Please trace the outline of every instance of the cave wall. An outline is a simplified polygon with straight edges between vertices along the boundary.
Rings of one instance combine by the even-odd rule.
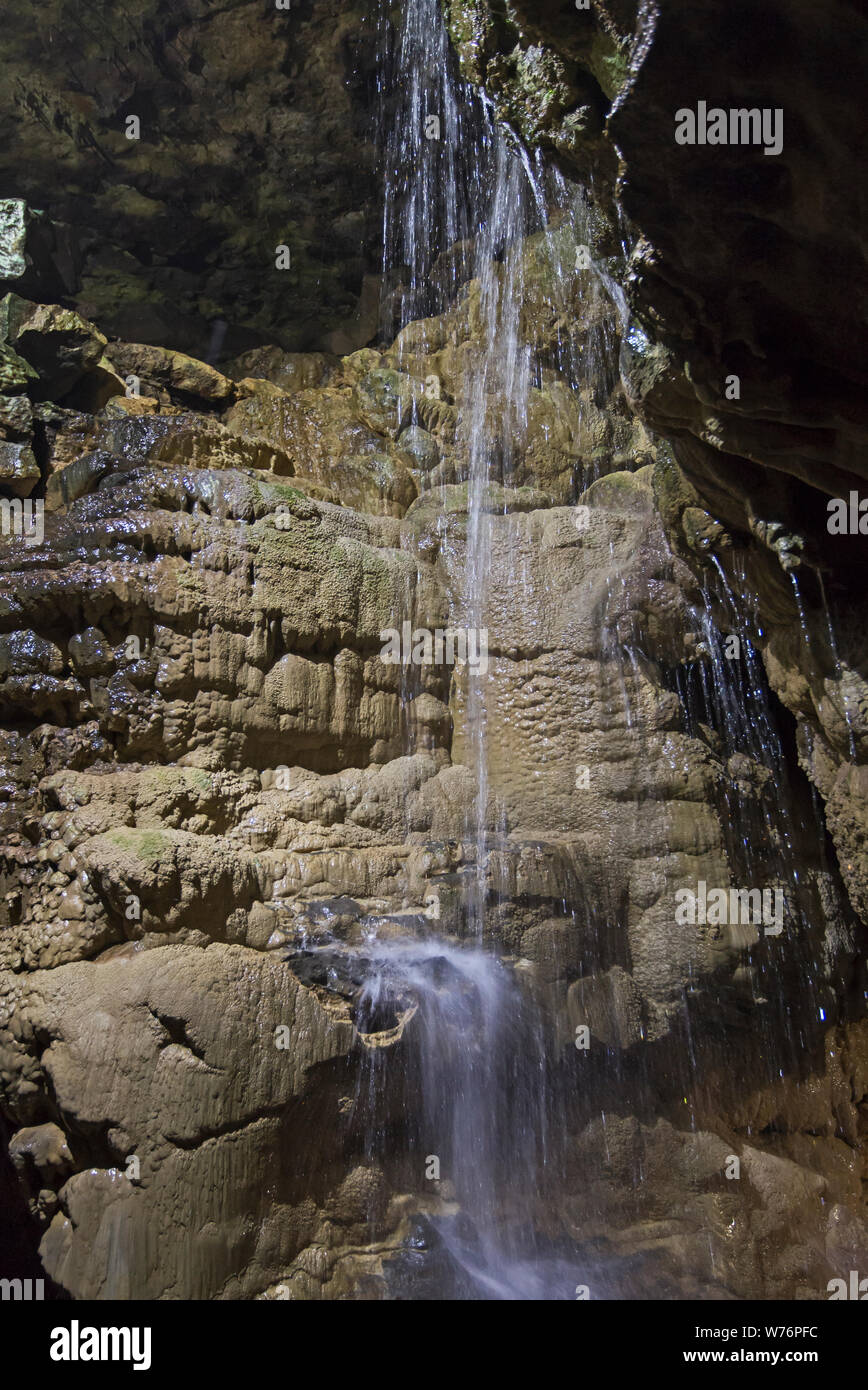
[[[801,880],[782,933],[675,920],[676,894],[696,881],[747,882],[738,846],[747,824],[758,830],[755,864],[768,874],[780,849],[760,838],[786,785],[706,723],[689,724],[670,673],[698,662],[695,575],[667,543],[654,483],[665,453],[626,412],[620,388],[591,412],[552,370],[533,391],[513,486],[492,485],[491,683],[487,687],[487,851],[480,866],[472,827],[476,792],[466,670],[398,667],[383,660],[383,628],[460,623],[468,523],[465,359],[480,355],[479,284],[471,281],[445,314],[407,327],[392,345],[333,358],[270,348],[243,354],[230,375],[170,349],[111,341],[69,309],[6,299],[7,362],[30,371],[11,400],[30,413],[35,470],[27,501],[45,502],[44,534],[0,542],[0,1100],[22,1224],[55,1289],[78,1298],[376,1298],[436,1295],[442,1256],[426,1222],[450,1212],[449,1176],[434,1190],[409,1139],[420,1095],[402,1087],[418,1019],[362,1026],[357,1005],[372,936],[396,942],[466,935],[468,887],[483,868],[485,941],[507,957],[540,1019],[550,1092],[564,1107],[545,1184],[526,1198],[539,1233],[593,1262],[608,1296],[815,1297],[868,1246],[860,1199],[868,1039],[833,988],[853,968],[849,913],[810,810],[793,843]],[[532,238],[523,251],[536,276],[523,331],[539,350],[557,322],[557,304],[541,291],[540,247]],[[731,1154],[744,1164],[742,1183],[722,1185]],[[575,1029],[588,1028],[588,1054],[574,1048]],[[596,477],[572,504],[575,477]]]
[[[19,254],[29,247],[43,297],[62,298],[114,335],[190,351],[200,357],[237,352],[261,342],[346,351],[365,342],[377,324],[379,195],[375,151],[377,108],[370,91],[378,39],[376,9],[335,0],[295,0],[283,10],[261,0],[233,0],[219,7],[208,0],[149,0],[122,8],[101,0],[83,7],[69,0],[7,14],[0,46],[5,78],[0,105],[0,198],[24,198],[35,211],[19,235]],[[283,244],[291,251],[290,269],[275,269],[275,249]]]
[[[480,350],[479,285],[463,282],[455,305],[373,349],[364,221],[378,199],[367,134],[376,111],[364,77],[368,28],[352,8],[318,3],[281,16],[254,6],[93,17],[57,6],[8,38],[12,99],[6,114],[2,447],[5,490],[46,502],[45,544],[3,540],[0,648],[3,870],[0,1072],[9,1149],[46,1271],[74,1296],[283,1297],[389,1296],[389,1270],[434,1202],[402,1153],[372,1164],[352,1109],[367,1048],[399,1054],[403,1037],[363,1038],[354,1024],[352,981],[330,988],[286,963],[301,938],[357,950],[366,932],[458,931],[475,852],[464,835],[474,800],[463,681],[429,671],[409,692],[379,655],[381,629],[401,616],[436,627],[456,610],[467,524],[464,367]],[[674,144],[672,106],[741,89],[743,71],[768,80],[762,102],[787,104],[773,73],[799,69],[794,40],[834,46],[800,8],[753,23],[756,7],[602,4],[580,11],[562,4],[452,5],[452,33],[468,74],[487,85],[503,115],[574,178],[593,180],[592,254],[627,287],[621,386],[594,403],[547,368],[531,396],[530,428],[493,529],[497,703],[490,716],[491,790],[487,929],[543,1008],[569,1100],[566,1183],[540,1199],[539,1226],[645,1271],[673,1296],[823,1296],[826,1280],[864,1258],[866,1035],[854,1017],[863,987],[850,935],[867,914],[863,779],[865,699],[857,603],[859,537],[832,545],[822,523],[825,492],[855,475],[859,270],[822,306],[812,257],[856,236],[843,173],[846,137],[822,71],[803,74],[815,115],[780,159],[724,149],[720,166]],[[795,718],[791,745],[822,794],[837,864],[800,781],[801,934],[796,946],[673,926],[673,892],[703,872],[744,882],[726,819],[733,800],[754,825],[777,790],[750,757],[733,758],[712,729],[687,729],[671,671],[699,660],[694,618],[713,555],[759,621],[769,682]],[[528,246],[523,331],[542,362],[564,330],[537,244]],[[289,195],[301,208],[288,233],[300,275],[265,279]],[[576,274],[566,296],[578,339],[606,309]],[[824,132],[837,132],[842,173],[822,217]],[[736,39],[769,23],[774,40],[757,66]],[[744,1160],[745,1184],[726,1186],[720,1172],[733,1151]],[[594,1038],[585,1074],[571,1033],[585,1023]],[[143,140],[126,143],[122,120],[142,104]],[[813,567],[821,568],[837,640],[833,651]],[[206,361],[218,321],[228,323],[219,369]],[[858,51],[861,19],[839,6],[844,35]],[[620,262],[622,216],[638,239],[628,267]],[[58,35],[62,83],[40,75]],[[741,401],[721,399],[721,375],[741,375]],[[575,787],[577,766],[594,769],[586,795]],[[281,1023],[293,1037],[286,1054],[272,1046]],[[588,533],[576,528],[574,502],[588,506]],[[577,478],[602,477],[577,498]]]
[[[867,654],[859,615],[868,559],[865,534],[830,535],[828,501],[864,487],[866,316],[868,269],[860,135],[868,20],[858,4],[693,2],[574,6],[562,0],[502,7],[483,0],[454,0],[447,6],[454,39],[468,76],[490,89],[500,114],[572,176],[591,183],[601,217],[588,236],[597,264],[623,282],[628,317],[622,339],[621,370],[626,394],[650,428],[671,442],[678,469],[659,469],[655,485],[673,545],[698,572],[715,557],[756,619],[772,684],[798,721],[802,762],[823,796],[852,903],[866,919],[866,862],[863,851]],[[702,102],[710,106],[783,110],[783,149],[773,156],[757,145],[677,144],[675,112]],[[619,264],[614,235],[620,215],[628,219],[630,255]]]

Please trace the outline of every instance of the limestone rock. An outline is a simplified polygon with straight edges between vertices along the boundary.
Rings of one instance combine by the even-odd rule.
[[[38,393],[43,398],[61,398],[86,375],[98,368],[107,340],[98,329],[75,312],[57,305],[34,304],[9,294],[0,305],[5,340],[35,371],[39,377]]]
[[[129,343],[113,343],[107,350],[107,356],[118,373],[127,379],[131,374],[140,379],[140,394],[148,396],[148,384],[154,382],[183,397],[190,397],[207,402],[225,402],[234,395],[234,388],[231,380],[209,365],[179,352],[145,344]]]
[[[52,43],[36,43],[31,25],[11,22],[2,45],[3,68],[9,75],[8,99],[0,105],[0,147],[4,188],[50,212],[53,222],[73,229],[52,256],[67,276],[65,286],[28,285],[27,294],[70,297],[84,317],[97,320],[111,336],[163,345],[205,358],[215,334],[233,356],[269,340],[299,351],[320,347],[338,331],[350,346],[361,346],[377,329],[370,302],[380,265],[376,181],[367,96],[376,58],[375,35],[366,6],[330,0],[314,14],[272,10],[265,16],[253,0],[235,0],[215,14],[202,0],[191,0],[170,17],[152,0],[130,20],[103,11],[91,42],[83,45],[80,27],[61,3],[52,0],[44,15]],[[276,245],[285,243],[293,253],[290,271],[275,269]]]
[[[607,1047],[626,1048],[640,1041],[643,1036],[641,996],[627,973],[621,967],[615,966],[604,975],[576,981],[569,987],[568,1004],[570,1023],[573,1028],[583,1025],[589,1027],[591,1038],[601,1042]]]
[[[40,472],[30,444],[0,440],[0,487],[18,497],[27,497],[36,485],[40,477]]]
[[[21,199],[0,199],[0,280],[16,280],[21,278],[26,270],[27,204]]]
[[[303,1094],[310,1073],[347,1050],[352,1027],[332,1020],[280,962],[238,947],[213,946],[207,951],[172,946],[95,965],[68,966],[34,977],[20,1016],[25,1029],[48,1030],[53,1041],[44,1056],[45,1074],[65,1125],[95,1136],[60,1193],[60,1209],[43,1238],[42,1255],[51,1276],[79,1297],[161,1297],[193,1290],[212,1298],[248,1264],[237,1292],[248,1295],[277,1275],[310,1226],[302,1205],[292,1198],[292,1177],[274,1145],[287,1104]],[[189,1229],[218,1231],[211,1260],[189,1260]],[[246,1216],[261,1208],[267,1239],[244,1260]],[[272,1210],[264,1193],[276,1179],[288,1199]],[[287,1026],[290,1049],[276,1047],[276,1029]],[[127,1178],[130,1156],[138,1158],[140,1178]],[[106,1136],[104,1118],[114,1121]]]

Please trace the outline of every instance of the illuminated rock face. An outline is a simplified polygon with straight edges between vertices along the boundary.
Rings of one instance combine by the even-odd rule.
[[[597,213],[588,233],[593,262],[623,284],[625,325],[619,362],[626,396],[648,426],[671,442],[675,465],[658,471],[656,491],[671,544],[704,583],[719,564],[739,602],[757,611],[764,663],[772,687],[797,721],[800,759],[822,798],[852,905],[864,921],[868,912],[868,863],[863,852],[866,678],[862,609],[868,551],[859,527],[840,523],[868,498],[862,368],[868,346],[860,305],[868,288],[866,233],[853,170],[860,158],[859,135],[849,113],[860,108],[860,75],[848,54],[862,49],[868,34],[866,17],[843,3],[822,16],[809,1],[763,5],[761,24],[750,5],[737,10],[723,0],[638,5],[605,1],[573,10],[555,0],[516,0],[508,22],[489,0],[450,0],[449,23],[464,72],[486,86],[502,116],[570,174],[593,181]],[[762,142],[678,143],[678,113],[725,110],[765,112],[782,112],[783,148],[768,158]],[[618,211],[629,219],[630,256],[619,260]]]
[[[462,388],[443,351],[407,362],[407,331],[393,349],[322,362],[268,356],[271,378],[221,374],[192,359],[118,343],[82,366],[66,398],[114,390],[96,411],[36,402],[48,484],[42,534],[5,539],[1,695],[5,725],[3,1102],[15,1170],[36,1224],[44,1270],[73,1295],[112,1297],[383,1297],[460,1292],[466,1275],[430,1232],[465,1197],[454,1173],[427,1187],[413,1139],[425,1108],[413,1087],[420,1054],[453,1025],[476,1028],[474,989],[448,962],[469,929],[467,886],[482,877],[484,934],[515,976],[492,995],[540,1020],[523,1045],[528,1076],[566,1116],[555,1142],[557,1176],[521,1211],[547,1230],[556,1207],[581,1251],[601,1221],[612,1237],[591,1281],[615,1297],[638,1292],[618,1263],[650,1219],[674,1220],[666,1242],[647,1256],[666,1290],[794,1290],[791,1274],[757,1264],[756,1244],[793,1220],[788,1198],[773,1212],[763,1196],[764,1165],[777,1164],[804,1209],[798,1239],[817,1244],[833,1190],[858,1242],[854,1166],[840,1163],[837,1132],[858,1133],[859,1034],[852,1029],[843,1054],[818,1020],[810,1049],[836,1117],[792,1079],[731,1092],[730,1052],[755,1069],[745,1010],[765,1037],[786,997],[834,1016],[829,986],[809,972],[825,951],[846,960],[847,917],[840,889],[805,830],[798,830],[799,892],[785,891],[784,931],[765,943],[762,924],[678,910],[702,884],[763,890],[787,869],[770,804],[783,799],[764,748],[738,745],[741,726],[705,726],[673,673],[720,680],[722,651],[708,653],[712,622],[688,565],[669,549],[656,500],[671,465],[630,425],[618,390],[583,434],[553,378],[536,407],[547,426],[516,461],[521,487],[493,487],[488,579],[496,596],[483,640],[448,659],[445,634],[460,627],[469,493],[460,476]],[[638,1118],[624,1135],[624,1164],[652,1162],[653,1184],[637,1192],[621,1170],[589,1184],[586,1167],[612,1138],[589,1123],[602,1090],[614,1084],[622,1110],[642,1116],[647,1086],[673,1096],[655,1129]],[[707,1268],[688,1226],[722,1242],[708,1199],[734,1146],[752,1177],[724,1208],[760,1212],[724,1277]],[[484,685],[488,769],[484,861],[474,831],[473,681]],[[400,445],[418,404],[440,458],[440,486],[426,490],[427,466]],[[775,1115],[787,1136],[770,1152],[715,1137],[721,1122],[752,1135]],[[398,953],[385,996],[371,1009],[372,938]],[[572,468],[603,473],[571,506],[557,496]],[[460,1085],[461,1048],[439,1058],[438,1095]],[[685,1000],[703,1060],[684,1072]],[[444,945],[412,970],[401,962],[421,937]],[[806,1160],[802,1135],[823,1113],[827,1136]],[[505,1170],[494,1186],[506,1224],[516,1198]],[[701,1134],[682,1134],[678,1107],[687,1090]],[[369,1134],[387,1120],[401,1138],[383,1152]],[[403,1257],[425,1228],[424,1276]],[[747,855],[737,844],[746,824],[764,828]],[[434,364],[444,387],[435,404],[424,393]],[[374,1056],[380,1071],[373,1118],[367,1076]],[[34,316],[50,345],[58,315]],[[788,1065],[788,1038],[766,1051]],[[126,395],[131,365],[141,394]],[[730,694],[744,696],[734,664]]]
[[[503,248],[482,272],[459,247],[436,313],[375,346],[359,220],[379,211],[367,157],[366,30],[346,5],[301,22],[297,64],[274,17],[239,6],[165,37],[194,55],[171,69],[179,108],[148,150],[148,112],[129,141],[124,91],[74,103],[61,80],[36,94],[62,114],[55,138],[34,115],[36,50],[10,38],[34,100],[6,117],[6,165],[58,222],[0,202],[0,270],[15,293],[0,309],[3,534],[0,538],[0,1108],[9,1157],[1,1176],[44,1273],[75,1297],[296,1298],[480,1297],[453,1230],[525,1229],[574,1262],[541,1261],[543,1297],[648,1297],[827,1297],[828,1282],[866,1264],[864,1141],[868,1038],[859,1017],[858,941],[868,909],[862,768],[868,746],[857,537],[827,529],[823,488],[850,499],[859,416],[847,404],[858,330],[833,284],[821,313],[813,267],[760,238],[733,249],[725,177],[700,178],[675,139],[674,109],[707,99],[700,86],[664,103],[679,42],[728,107],[726,44],[708,44],[722,6],[649,7],[636,51],[632,6],[606,2],[589,13],[521,0],[511,29],[482,3],[451,7],[457,54],[519,129],[573,175],[598,174],[588,242],[599,274],[624,280],[623,317],[589,282],[566,221],[522,243],[519,340],[535,361],[521,436],[493,456],[485,498],[485,633],[468,628],[467,549],[474,523],[467,418],[490,440],[513,405],[494,389],[474,402],[487,293],[510,272]],[[786,108],[781,156],[716,147],[753,211],[791,226],[812,167],[766,53],[761,105]],[[618,261],[612,193],[610,129],[627,164],[624,204],[642,234],[629,269]],[[577,389],[563,363],[564,342],[587,360],[620,339],[623,382],[603,372]],[[516,1120],[551,1145],[544,1175],[509,1142]],[[90,133],[126,171],[100,202]],[[157,78],[152,40],[129,55],[140,91]],[[796,181],[751,188],[751,157]],[[793,405],[825,354],[807,422]],[[829,854],[808,779],[819,789],[838,862]],[[232,89],[243,69],[246,102],[198,96]],[[269,210],[264,267],[253,202]],[[291,269],[273,269],[276,242],[288,243]],[[174,140],[193,164],[156,159]],[[179,244],[196,246],[190,266],[169,263]],[[823,235],[848,237],[847,207]],[[273,71],[263,59],[265,42],[285,54]],[[811,571],[822,561],[830,615]]]

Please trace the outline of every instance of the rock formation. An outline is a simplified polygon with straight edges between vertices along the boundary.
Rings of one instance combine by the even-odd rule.
[[[864,587],[864,536],[830,534],[828,502],[863,486],[865,318],[857,308],[866,291],[866,233],[852,170],[860,138],[847,112],[858,109],[861,74],[848,55],[864,50],[868,29],[859,8],[846,3],[820,15],[811,4],[690,3],[609,4],[602,0],[574,12],[557,3],[514,3],[506,21],[488,0],[451,0],[450,26],[468,77],[489,86],[501,113],[525,139],[539,142],[570,172],[595,178],[598,212],[588,231],[594,257],[623,281],[629,324],[620,349],[623,386],[645,422],[672,445],[679,472],[665,481],[664,514],[672,543],[686,558],[717,555],[737,592],[755,596],[771,684],[798,721],[802,762],[826,802],[851,898],[864,911],[864,866],[853,829],[862,816],[859,770],[866,756],[860,710],[864,704],[865,654],[853,614],[852,593]],[[702,101],[713,107],[784,110],[784,144],[779,156],[767,157],[761,144],[679,146],[675,139],[676,112]],[[619,268],[615,233],[619,209],[637,230],[631,255]]]
[[[456,58],[520,135],[570,179],[594,180],[584,206],[591,268],[576,258],[576,224],[564,213],[484,264],[451,247],[447,292],[429,315],[381,335],[360,231],[380,209],[372,162],[374,34],[350,5],[300,6],[298,54],[246,5],[168,13],[155,3],[96,37],[51,6],[38,21],[63,51],[48,82],[30,36],[3,39],[18,78],[3,159],[0,444],[0,749],[0,1115],[21,1248],[72,1298],[479,1298],[447,1230],[462,1230],[461,1194],[448,1170],[429,1177],[421,1094],[432,1027],[465,1006],[471,1048],[489,978],[460,973],[477,925],[528,1031],[496,1033],[508,1051],[482,1068],[506,1087],[535,1065],[552,1129],[545,1179],[528,1192],[508,1147],[495,1157],[499,1213],[545,1255],[548,1296],[574,1297],[566,1272],[579,1262],[595,1297],[824,1298],[828,1281],[866,1259],[865,1156],[868,1055],[860,950],[868,908],[863,789],[868,710],[858,610],[841,604],[862,563],[859,537],[833,543],[824,500],[857,486],[860,232],[847,181],[822,163],[853,153],[825,79],[806,75],[802,127],[787,118],[782,158],[734,148],[713,173],[709,153],[674,144],[671,109],[709,95],[729,106],[754,72],[760,105],[787,106],[794,59],[758,45],[744,70],[720,4],[512,4],[449,5]],[[466,577],[473,526],[486,533],[486,660],[390,661],[386,638],[473,627]],[[534,367],[521,421],[503,446],[504,395],[478,369],[504,325],[485,316],[511,275],[521,287],[517,342]],[[760,883],[782,893],[781,926],[676,910],[694,890]],[[837,33],[802,4],[772,19],[832,59],[864,21],[841,3]],[[473,496],[474,429],[492,462],[481,510]],[[620,344],[621,372],[577,381],[573,363],[599,361]],[[271,290],[275,242],[287,241],[300,274]],[[129,114],[157,124],[160,140],[126,141]],[[809,192],[830,187],[836,201],[809,216]],[[637,236],[627,265],[618,244],[624,224]],[[215,320],[230,325],[221,347],[207,352]],[[839,286],[817,275],[820,245]]]
[[[240,0],[216,7],[207,0],[149,0],[128,13],[100,0],[84,15],[54,0],[8,26],[0,51],[10,82],[0,112],[0,186],[31,205],[16,237],[17,252],[32,261],[23,289],[64,296],[112,335],[207,354],[277,341],[287,348],[334,346],[341,352],[366,341],[377,326],[377,262],[371,229],[380,216],[376,179],[376,113],[371,94],[378,37],[369,6],[296,0],[282,9]],[[279,245],[291,252],[287,270],[275,268]],[[9,274],[0,257],[0,281]]]

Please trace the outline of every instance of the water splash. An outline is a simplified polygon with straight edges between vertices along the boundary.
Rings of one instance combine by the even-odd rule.
[[[437,938],[372,943],[368,956],[368,974],[356,1006],[357,1027],[373,1040],[397,1018],[412,1013],[412,1025],[406,1029],[402,1109],[408,1124],[408,1148],[418,1175],[436,1159],[436,1190],[446,1192],[430,1217],[454,1268],[453,1278],[469,1285],[475,1298],[535,1298],[546,1288],[545,1257],[530,1216],[549,1151],[548,1079],[542,1024],[507,966],[487,951]],[[365,1110],[369,1117],[380,1112],[387,1063],[375,1044],[359,1083],[362,1094],[377,1105]],[[375,1125],[367,1132],[368,1157],[376,1158],[387,1137]]]

